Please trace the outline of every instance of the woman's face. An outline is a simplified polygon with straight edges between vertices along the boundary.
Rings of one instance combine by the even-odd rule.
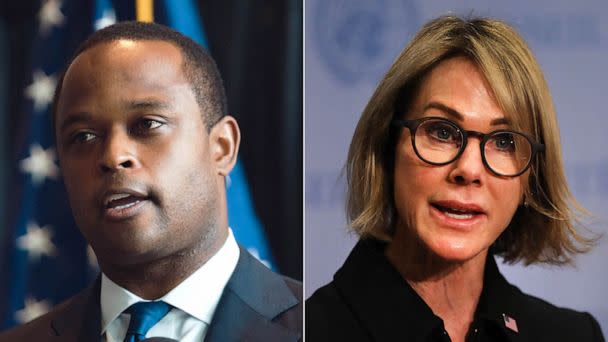
[[[462,262],[485,256],[489,247],[507,227],[523,197],[523,185],[527,182],[528,172],[518,177],[507,178],[494,175],[483,164],[480,149],[480,138],[470,137],[467,145],[460,158],[448,165],[434,166],[421,161],[414,152],[409,130],[404,127],[398,141],[395,154],[394,196],[398,217],[397,229],[409,229],[408,236],[415,235],[426,249],[444,260]],[[424,78],[411,104],[406,119],[414,119],[431,116],[444,117],[454,122],[464,129],[487,133],[500,129],[509,128],[508,119],[492,96],[489,86],[475,64],[462,57],[456,57],[441,62]]]

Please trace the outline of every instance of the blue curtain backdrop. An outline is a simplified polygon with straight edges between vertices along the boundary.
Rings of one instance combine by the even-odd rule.
[[[17,147],[13,156],[2,162],[9,166],[10,188],[11,202],[5,215],[1,254],[0,287],[1,330],[31,320],[86,286],[99,273],[94,259],[73,221],[57,164],[49,112],[55,83],[66,62],[78,45],[95,29],[119,20],[132,20],[136,17],[133,1],[114,1],[106,0],[90,1],[46,0],[37,12],[38,24],[32,40],[31,55],[25,65],[29,75],[23,86],[22,112],[17,125],[21,139],[15,143]],[[238,241],[271,267],[272,257],[261,225],[255,214],[242,165],[238,163],[231,175],[228,189],[229,222]],[[190,0],[168,1],[155,1],[155,21],[175,28],[203,45],[207,44],[196,4]],[[0,107],[4,103],[0,96]]]

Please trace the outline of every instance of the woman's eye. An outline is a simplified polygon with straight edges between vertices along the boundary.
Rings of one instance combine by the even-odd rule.
[[[441,139],[449,139],[451,135],[449,131],[445,129],[441,129],[437,131],[437,137]]]
[[[507,152],[511,152],[515,151],[515,142],[513,136],[510,134],[503,134],[494,138],[494,146],[497,150]]]
[[[436,124],[438,125],[433,125],[427,128],[426,133],[431,137],[437,140],[444,141],[451,141],[455,140],[457,136],[457,132],[451,127],[446,125],[440,124]]]

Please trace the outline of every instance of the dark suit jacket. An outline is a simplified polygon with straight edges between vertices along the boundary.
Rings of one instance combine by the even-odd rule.
[[[332,282],[316,291],[306,302],[306,342],[329,341],[448,341],[441,318],[437,317],[388,261],[384,255],[385,244],[375,240],[365,239],[357,244],[342,267],[337,271]],[[537,298],[524,294],[516,287],[508,283],[500,273],[493,257],[488,255],[484,276],[484,285],[472,326],[469,341],[604,341],[602,333],[596,321],[590,314],[557,307]],[[513,321],[507,325],[503,314]],[[517,330],[512,329],[516,324]]]
[[[225,288],[205,337],[205,341],[301,341],[302,329],[302,288],[301,283],[273,273],[241,247],[238,263]],[[63,341],[100,341],[101,320],[100,305],[100,278],[94,285],[56,307],[50,312],[24,325],[0,334],[0,341]]]

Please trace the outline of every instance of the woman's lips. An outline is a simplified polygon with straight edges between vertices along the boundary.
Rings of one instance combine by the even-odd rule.
[[[439,201],[430,203],[430,207],[431,215],[434,217],[443,225],[460,230],[469,230],[486,218],[485,212],[479,205],[452,201]]]
[[[485,212],[482,207],[474,203],[467,203],[451,200],[442,200],[436,201],[431,202],[431,205],[435,206],[442,210],[448,210],[456,212],[469,212],[475,214],[482,214]]]

